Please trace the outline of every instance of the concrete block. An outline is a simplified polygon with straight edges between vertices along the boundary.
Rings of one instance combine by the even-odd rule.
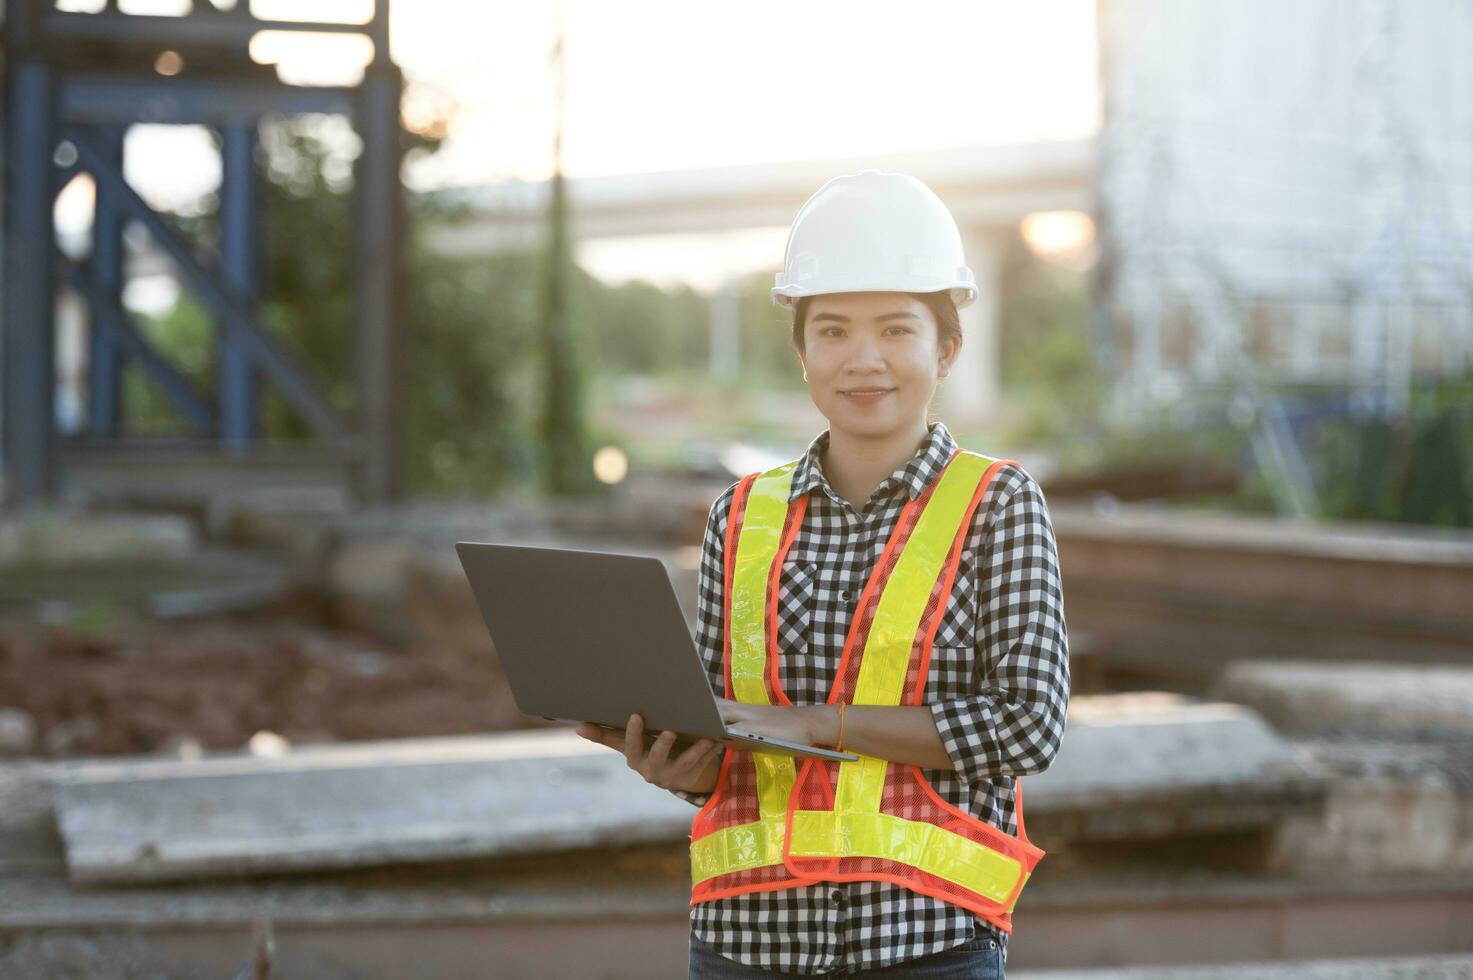
[[[72,878],[79,882],[155,881],[293,869],[440,860],[660,841],[679,841],[690,833],[691,805],[649,785],[628,769],[622,756],[578,738],[569,728],[502,735],[310,746],[265,759],[223,753],[195,760],[91,762],[59,767],[55,781],[56,810]],[[1081,838],[1147,837],[1270,825],[1292,810],[1318,802],[1321,785],[1296,754],[1249,710],[1226,704],[1196,704],[1166,695],[1080,697],[1072,704],[1070,731],[1052,768],[1025,781],[1027,811],[1058,832]]]
[[[1276,827],[1269,867],[1301,876],[1340,879],[1347,875],[1403,877],[1409,874],[1442,874],[1473,871],[1473,743],[1459,736],[1438,740],[1413,740],[1368,736],[1308,739],[1301,743],[1335,776],[1321,813],[1293,815]]]
[[[296,869],[346,867],[410,861],[431,861],[675,839],[688,834],[693,806],[644,782],[616,752],[581,739],[567,728],[539,732],[303,747],[283,756],[263,758],[224,754],[192,761],[162,760],[81,763],[57,768],[53,788],[58,826],[65,843],[69,876],[78,883],[148,882]]]
[[[1048,771],[1022,778],[1026,816],[1043,815],[1036,825],[1054,836],[1080,840],[1163,837],[1239,830],[1273,825],[1292,812],[1314,812],[1324,791],[1325,774],[1316,768],[1310,755],[1279,736],[1249,708],[1227,703],[1199,701],[1165,691],[1073,697],[1063,744]]]
[[[1323,817],[1288,819],[1276,829],[1271,868],[1305,874],[1362,874],[1429,873],[1473,870],[1473,839],[1464,835],[1462,805],[1454,788],[1443,779],[1395,780],[1383,778],[1343,782],[1334,786],[1326,801]]]
[[[23,563],[56,564],[130,558],[155,559],[183,558],[192,553],[197,543],[193,525],[186,517],[158,514],[105,514],[52,510],[0,519],[0,567]]]
[[[1048,771],[1024,778],[1029,799],[1054,805],[1129,801],[1147,794],[1173,793],[1267,778],[1310,776],[1307,757],[1274,732],[1251,708],[1229,703],[1200,701],[1165,691],[1083,696],[1071,699],[1065,739]]]
[[[1224,699],[1251,705],[1281,730],[1292,732],[1335,730],[1405,734],[1437,732],[1473,736],[1473,667],[1352,661],[1239,660],[1227,665],[1213,693]]]

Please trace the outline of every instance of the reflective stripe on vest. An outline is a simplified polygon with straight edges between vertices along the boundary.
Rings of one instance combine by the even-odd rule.
[[[766,591],[773,571],[789,506],[788,501],[796,459],[759,475],[746,492],[742,523],[727,591],[729,697],[745,703],[770,704],[764,681],[767,660]],[[794,757],[753,751],[757,774],[759,820],[729,827],[692,841],[691,857],[695,882],[733,871],[781,863],[789,795],[797,774]]]
[[[801,773],[791,757],[730,748],[712,797],[693,820],[691,854],[694,903],[723,895],[834,880],[893,880],[966,906],[1006,930],[1019,893],[1043,852],[1029,843],[1023,831],[1020,783],[1017,798],[1020,835],[1015,837],[940,800],[917,767],[865,756],[839,765],[835,790],[822,781],[827,809],[797,808],[799,788],[834,764],[804,759]],[[849,703],[883,705],[920,704],[926,670],[919,669],[912,691],[905,688],[917,642],[925,665],[941,609],[930,607],[930,630],[925,632],[929,601],[938,588],[944,609],[960,545],[987,482],[1003,462],[958,450],[935,483],[903,512],[860,602],[831,694],[838,695],[851,656],[860,657]],[[807,498],[788,505],[795,460],[748,479],[733,558],[729,547],[727,638],[728,696],[747,703],[772,703],[768,683],[779,701],[788,702],[777,685],[775,627],[767,599]],[[914,819],[882,809],[882,795],[903,770],[913,775],[946,818]],[[754,809],[726,795],[732,760],[749,754],[755,771],[755,819],[713,827],[720,810]],[[837,872],[844,858],[874,858],[888,871]],[[862,650],[854,650],[856,628],[869,604],[874,604]],[[899,538],[903,540],[879,596],[871,595]],[[939,879],[945,888],[932,887],[925,875]]]

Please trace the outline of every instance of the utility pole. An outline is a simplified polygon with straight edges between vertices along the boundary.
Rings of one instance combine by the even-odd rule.
[[[574,325],[570,312],[568,298],[572,264],[568,224],[569,220],[562,156],[566,76],[564,56],[565,33],[560,2],[554,2],[554,37],[550,58],[555,104],[553,171],[550,185],[549,228],[543,311],[544,380],[542,426],[544,466],[542,476],[545,489],[555,495],[571,494],[588,486],[590,464],[585,444],[582,383]]]

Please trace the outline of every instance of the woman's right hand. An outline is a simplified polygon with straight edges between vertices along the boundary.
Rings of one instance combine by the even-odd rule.
[[[638,713],[631,715],[622,734],[591,723],[581,723],[576,728],[577,735],[620,751],[624,754],[628,765],[648,782],[658,787],[696,793],[713,791],[719,771],[721,742],[710,738],[699,739],[672,760],[669,755],[678,735],[674,731],[666,730],[646,749],[642,718]]]

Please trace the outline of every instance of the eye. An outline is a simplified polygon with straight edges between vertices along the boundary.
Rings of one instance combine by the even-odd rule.
[[[908,333],[912,332],[909,327],[900,325],[896,325],[886,328],[890,330],[895,330],[904,333]]]

